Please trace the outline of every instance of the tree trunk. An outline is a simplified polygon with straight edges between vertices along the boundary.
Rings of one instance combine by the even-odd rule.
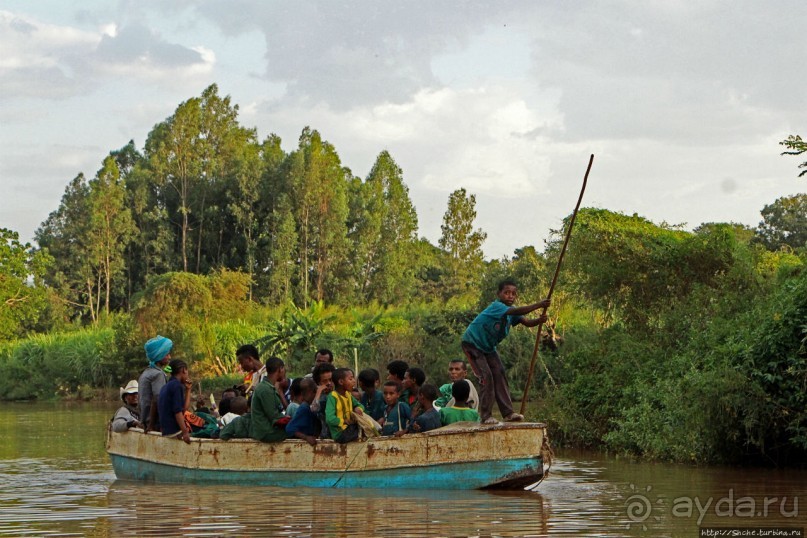
[[[198,235],[197,244],[197,254],[195,274],[200,274],[201,251],[203,235],[205,202],[206,197],[203,193],[201,204]]]
[[[96,314],[93,305],[93,293],[92,280],[88,276],[86,284],[87,285],[88,301],[87,303],[90,309],[91,319],[94,325],[96,321]]]
[[[307,207],[303,210],[303,221],[302,225],[303,237],[303,248],[302,263],[301,265],[303,273],[303,307],[307,309],[308,289],[309,280],[308,259],[308,215],[309,211]]]

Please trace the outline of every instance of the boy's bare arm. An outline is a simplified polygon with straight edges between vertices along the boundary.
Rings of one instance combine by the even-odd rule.
[[[551,303],[551,299],[545,299],[545,300],[535,303],[528,305],[517,307],[512,307],[508,309],[505,313],[507,315],[524,315],[539,309],[548,308]]]
[[[533,327],[537,326],[546,322],[548,318],[545,313],[537,318],[533,318],[529,319],[524,318],[519,322],[523,325],[527,327]]]
[[[184,419],[184,412],[179,412],[174,415],[178,426],[180,427],[181,433],[180,437],[186,444],[190,444],[190,433]]]
[[[189,412],[190,408],[191,391],[192,385],[192,381],[188,380],[183,383],[185,391],[184,410]]]
[[[320,398],[323,391],[326,388],[325,385],[318,385],[318,387],[313,400],[310,405],[311,411],[316,413],[320,411]]]
[[[281,401],[281,403],[284,409],[288,407],[288,402],[285,397],[285,393],[282,388],[282,384],[281,381],[277,381],[273,384],[278,394]]]

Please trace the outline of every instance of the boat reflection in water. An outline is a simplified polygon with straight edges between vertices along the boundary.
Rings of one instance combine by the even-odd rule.
[[[144,484],[117,480],[108,491],[108,504],[119,509],[118,516],[99,521],[99,533],[114,536],[149,535],[318,536],[506,536],[545,535],[548,531],[544,497],[537,493],[522,491],[395,490],[251,487],[196,485]]]

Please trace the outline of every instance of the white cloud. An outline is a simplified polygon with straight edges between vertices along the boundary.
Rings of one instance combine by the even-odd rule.
[[[420,188],[448,192],[463,186],[475,192],[487,192],[499,196],[510,196],[541,191],[550,174],[550,159],[542,149],[548,142],[542,132],[561,127],[560,115],[546,115],[531,107],[522,94],[512,88],[490,86],[483,88],[452,89],[446,88],[420,90],[408,101],[401,103],[384,103],[368,107],[359,107],[345,111],[335,110],[322,104],[309,108],[304,102],[293,105],[287,100],[282,107],[272,106],[254,115],[260,123],[277,126],[288,134],[306,124],[318,129],[343,155],[354,153],[360,146],[372,153],[364,156],[364,162],[358,173],[370,169],[368,161],[385,147],[408,168],[407,181]],[[540,102],[542,111],[552,109],[551,95],[535,94],[533,99]],[[354,162],[348,159],[347,164],[354,166]]]
[[[59,65],[59,58],[91,50],[101,40],[98,35],[69,27],[43,23],[33,19],[6,11],[0,11],[0,47],[3,51],[0,61],[0,73],[6,75],[15,69],[28,68],[51,68]]]
[[[48,23],[28,16],[0,10],[0,47],[3,51],[0,61],[0,95],[2,99],[39,97],[60,99],[93,91],[98,85],[98,79],[110,76],[122,76],[169,83],[210,74],[216,61],[215,53],[204,45],[187,46],[171,42],[139,23],[120,26],[112,22],[100,25],[92,31],[82,30],[68,25]]]
[[[0,97],[4,100],[18,96],[33,97],[62,98],[87,88],[86,82],[74,74],[81,71],[82,63],[78,58],[90,51],[99,42],[99,36],[69,27],[42,23],[31,18],[0,10],[0,49],[3,53],[0,57]]]

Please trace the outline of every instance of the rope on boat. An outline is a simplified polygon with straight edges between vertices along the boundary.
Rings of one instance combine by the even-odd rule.
[[[363,450],[357,450],[356,453],[334,484],[330,487],[335,488],[344,477],[355,461],[357,457],[361,454]],[[367,441],[366,437],[363,442]]]
[[[540,449],[541,460],[544,467],[542,476],[540,480],[531,485],[526,488],[530,491],[534,491],[546,478],[549,475],[554,457],[554,452],[549,442],[548,437],[545,431],[543,438],[542,445]]]

